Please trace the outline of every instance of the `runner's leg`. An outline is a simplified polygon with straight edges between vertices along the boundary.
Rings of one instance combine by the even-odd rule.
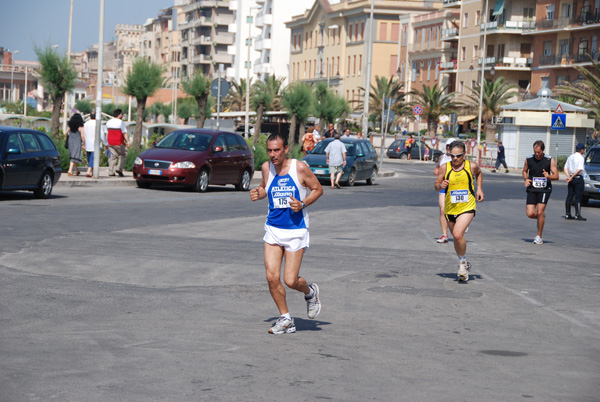
[[[465,232],[468,227],[473,219],[474,215],[473,213],[464,213],[456,218],[456,223],[450,222],[448,223],[454,239],[454,247],[458,257],[465,256],[467,247],[466,242],[464,235]]]
[[[439,217],[442,234],[443,235],[447,237],[448,233],[448,222],[445,215],[445,194],[439,194],[438,200],[440,212],[440,217]]]
[[[544,228],[545,222],[545,212],[546,204],[540,203],[538,204],[537,205],[537,228],[538,230],[537,235],[542,238],[542,233]]]
[[[285,289],[280,280],[282,259],[284,255],[284,248],[278,245],[274,245],[266,243],[264,245],[264,257],[265,261],[266,275],[271,295],[278,308],[281,315],[288,313]]]
[[[304,293],[305,295],[310,293],[310,289],[306,280],[298,275],[303,257],[304,249],[292,252],[290,251],[285,251],[284,279],[284,283],[290,288]]]

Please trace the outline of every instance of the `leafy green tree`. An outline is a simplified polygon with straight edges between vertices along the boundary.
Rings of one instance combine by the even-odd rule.
[[[303,82],[295,82],[285,89],[282,94],[282,103],[285,109],[291,116],[289,145],[292,150],[295,140],[296,125],[299,124],[303,125],[307,119],[312,108],[312,88]],[[303,131],[301,130],[301,135]]]
[[[162,115],[163,117],[164,115],[164,122],[168,122],[169,117],[172,112],[172,109],[171,104],[165,104],[161,102],[155,102],[155,103],[151,105],[148,109],[149,109],[150,113],[155,114],[157,118]]]
[[[142,135],[142,125],[147,98],[155,93],[161,87],[163,67],[156,63],[150,62],[143,58],[138,58],[133,63],[132,69],[126,77],[125,84],[122,91],[127,95],[135,97],[137,101],[136,122],[132,144],[135,149],[140,147]]]
[[[265,78],[265,82],[270,91],[273,95],[273,100],[271,104],[270,110],[278,111],[282,109],[282,98],[283,82],[285,81],[285,77],[280,77],[278,78],[274,75],[269,75]]]
[[[80,112],[84,114],[88,114],[92,112],[94,109],[94,104],[89,100],[85,99],[81,99],[75,102],[75,108]]]
[[[315,89],[313,101],[314,108],[313,113],[319,120],[319,124],[325,130],[327,126],[326,123],[335,123],[341,117],[348,114],[350,111],[350,107],[347,101],[341,97],[335,94],[326,87],[328,86],[324,83],[319,83]]]
[[[486,142],[495,142],[495,137],[496,125],[494,122],[494,117],[499,115],[501,111],[501,106],[509,104],[511,98],[518,96],[517,86],[505,82],[503,77],[499,77],[493,81],[485,81],[482,101],[482,119],[484,124],[486,137]],[[479,113],[480,86],[478,84],[474,89],[470,88],[471,94],[467,95],[465,103],[467,109],[472,113]]]
[[[440,116],[453,112],[455,107],[453,94],[445,94],[446,88],[434,84],[433,88],[425,85],[422,90],[413,90],[411,93],[413,97],[412,106],[419,104],[422,108],[421,119],[424,119],[427,123],[427,131],[429,135],[436,136],[439,119]]]
[[[581,106],[592,110],[592,117],[598,121],[600,118],[600,63],[594,60],[590,57],[591,63],[590,67],[578,66],[573,66],[583,78],[581,79],[559,85],[555,87],[555,94],[559,96],[564,96],[581,101]],[[572,104],[577,102],[568,102]]]
[[[44,49],[37,46],[34,47],[40,66],[37,72],[46,92],[49,94],[52,104],[51,133],[56,140],[59,134],[60,117],[60,113],[65,93],[71,91],[75,86],[76,78],[77,74],[66,55],[59,55],[49,44]]]
[[[263,114],[267,111],[271,110],[273,101],[275,97],[275,94],[272,87],[265,81],[257,81],[253,86],[251,90],[251,104],[252,108],[256,113],[256,122],[254,128],[254,144],[257,143],[260,136]]]
[[[197,70],[193,77],[182,80],[182,86],[185,92],[196,100],[197,104],[197,111],[198,113],[196,117],[197,121],[197,128],[204,128],[204,121],[206,117],[206,107],[208,99],[211,94],[211,82],[209,78],[203,74],[201,70]]]
[[[184,124],[187,125],[190,118],[195,116],[198,114],[197,110],[198,106],[197,102],[192,98],[179,98],[178,101],[177,111],[177,115],[184,120]]]

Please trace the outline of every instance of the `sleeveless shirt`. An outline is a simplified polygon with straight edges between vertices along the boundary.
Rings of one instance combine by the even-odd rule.
[[[534,154],[527,158],[528,171],[528,178],[532,181],[531,185],[527,188],[527,192],[532,192],[536,193],[543,192],[552,192],[552,186],[551,181],[544,177],[543,170],[550,174],[551,172],[551,161],[552,157],[548,155],[544,155],[541,160],[537,160]]]
[[[450,215],[458,215],[471,210],[476,210],[476,200],[474,188],[474,179],[470,167],[470,161],[466,160],[462,169],[458,171],[453,170],[450,161],[446,165],[446,170],[445,179],[450,181],[446,190],[445,203],[445,214]]]
[[[269,175],[266,187],[269,203],[269,210],[266,224],[270,226],[282,229],[301,229],[309,227],[309,221],[306,209],[296,212],[291,209],[289,203],[291,195],[301,202],[306,196],[307,188],[300,185],[297,173],[296,159],[292,159],[288,174],[281,176],[276,174],[275,167],[270,161]]]

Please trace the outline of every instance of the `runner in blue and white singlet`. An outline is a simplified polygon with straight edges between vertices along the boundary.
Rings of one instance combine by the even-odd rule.
[[[297,160],[292,159],[290,168],[288,174],[282,176],[276,175],[275,166],[270,162],[269,175],[266,188],[269,202],[269,212],[267,218],[266,224],[275,228],[282,229],[307,229],[309,226],[308,212],[305,208],[298,212],[294,212],[289,205],[290,197],[303,201],[306,196],[306,187],[300,186],[296,168]]]

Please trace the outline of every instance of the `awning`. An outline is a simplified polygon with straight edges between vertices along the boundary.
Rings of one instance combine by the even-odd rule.
[[[468,115],[464,116],[458,116],[457,118],[457,122],[461,124],[465,122],[471,121],[476,119],[478,117],[475,115]]]
[[[495,6],[494,8],[493,15],[500,15],[503,13],[504,7],[504,0],[496,0]]]

